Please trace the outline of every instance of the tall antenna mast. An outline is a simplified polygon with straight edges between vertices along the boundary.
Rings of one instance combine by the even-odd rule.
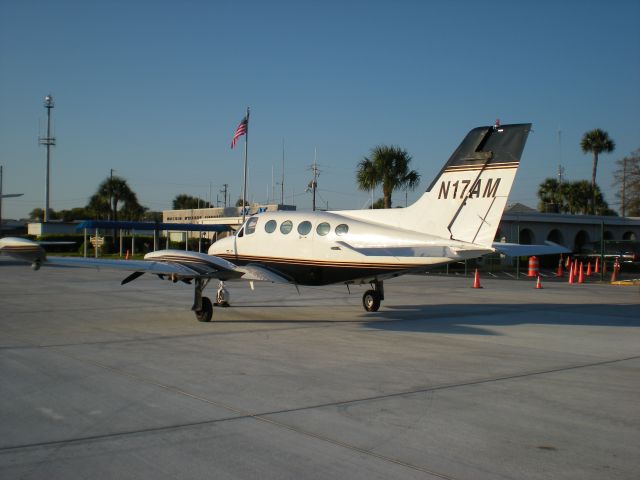
[[[56,139],[51,134],[51,109],[54,108],[54,101],[52,95],[50,94],[44,97],[44,106],[47,110],[47,133],[46,137],[39,137],[39,143],[46,146],[46,170],[45,193],[45,206],[43,214],[43,222],[45,223],[49,221],[50,199],[50,169],[51,149],[56,143]]]

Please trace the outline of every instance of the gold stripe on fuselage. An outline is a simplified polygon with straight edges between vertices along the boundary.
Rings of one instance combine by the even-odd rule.
[[[414,268],[424,266],[432,266],[428,263],[391,263],[361,262],[344,262],[321,260],[309,260],[288,258],[274,257],[249,256],[245,255],[222,255],[218,254],[219,257],[234,263],[253,263],[271,263],[292,265],[313,266],[318,266],[330,268],[372,268],[385,269],[389,270]]]

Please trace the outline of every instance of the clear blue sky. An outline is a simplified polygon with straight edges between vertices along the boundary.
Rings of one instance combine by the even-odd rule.
[[[285,199],[310,209],[311,195],[303,192],[312,175],[308,169],[317,150],[320,196],[333,209],[362,208],[370,197],[355,187],[355,165],[377,144],[396,144],[408,150],[423,181],[408,201],[415,199],[425,188],[469,129],[501,119],[502,123],[534,123],[510,200],[535,206],[538,183],[555,174],[560,160],[565,167],[567,180],[590,179],[591,157],[580,152],[579,142],[584,131],[602,127],[618,144],[615,153],[602,156],[597,177],[608,201],[617,207],[611,186],[614,161],[640,146],[640,1],[509,1],[505,2],[431,1],[164,1],[152,0],[76,1],[1,0],[0,5],[0,162],[5,170],[4,192],[26,194],[3,201],[3,217],[20,218],[44,203],[45,151],[36,140],[45,133],[44,94],[53,93],[56,103],[53,113],[57,143],[52,156],[51,207],[57,210],[83,206],[112,168],[129,182],[142,204],[153,210],[169,209],[173,198],[182,192],[207,199],[211,182],[214,200],[223,183],[228,183],[234,201],[241,193],[243,148],[229,149],[230,139],[247,106],[251,106],[249,198],[264,202],[271,193],[273,167],[277,181],[281,175],[282,142],[285,138]],[[395,204],[404,204],[404,193],[394,195]]]

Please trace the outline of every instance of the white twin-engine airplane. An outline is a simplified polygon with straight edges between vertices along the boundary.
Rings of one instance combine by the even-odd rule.
[[[418,202],[406,208],[325,212],[266,212],[250,217],[234,236],[223,238],[211,245],[207,254],[176,250],[161,250],[146,254],[143,261],[79,258],[47,257],[42,247],[33,241],[17,238],[0,238],[0,252],[28,261],[37,269],[43,264],[92,266],[133,271],[121,284],[126,284],[147,272],[178,282],[195,283],[195,297],[192,309],[199,321],[208,322],[212,318],[213,304],[202,292],[212,279],[220,280],[215,305],[228,305],[229,295],[223,282],[234,280],[261,281],[299,285],[354,284],[370,284],[372,288],[363,294],[363,305],[366,311],[377,311],[384,297],[383,280],[405,274],[425,271],[429,267],[477,257],[497,251],[513,255],[556,253],[567,250],[556,245],[523,246],[493,242],[515,175],[531,124],[500,125],[472,129]]]

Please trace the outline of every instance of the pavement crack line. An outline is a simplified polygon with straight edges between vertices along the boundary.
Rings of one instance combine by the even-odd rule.
[[[570,365],[554,368],[516,373],[475,379],[462,382],[443,384],[422,388],[341,401],[329,402],[277,411],[261,412],[251,412],[224,402],[209,399],[174,386],[164,384],[153,379],[110,366],[98,361],[77,356],[56,347],[39,347],[50,350],[77,361],[90,363],[98,367],[129,379],[157,387],[173,393],[228,410],[236,415],[217,419],[122,432],[47,442],[1,447],[0,453],[14,450],[87,442],[139,434],[168,431],[244,419],[252,419],[311,438],[318,440],[390,463],[425,473],[432,476],[448,480],[456,480],[451,476],[365,449],[353,444],[345,442],[270,418],[276,415],[381,400],[398,397],[511,380],[613,364],[640,359],[640,355],[616,359]]]

